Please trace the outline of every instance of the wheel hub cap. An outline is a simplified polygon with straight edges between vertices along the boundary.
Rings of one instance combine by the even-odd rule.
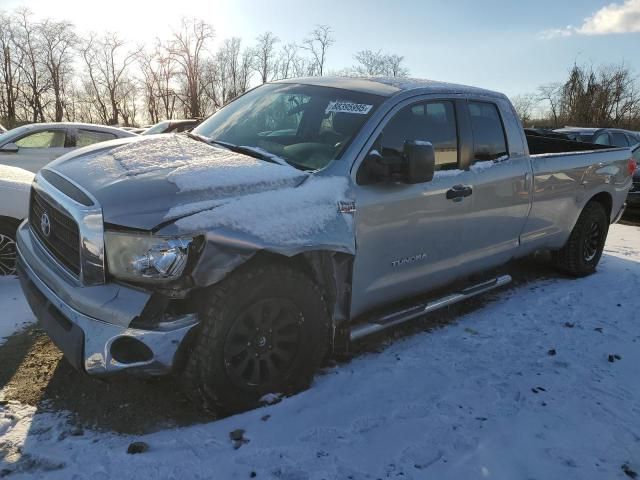
[[[597,255],[601,240],[601,229],[599,223],[593,223],[590,228],[585,238],[584,245],[584,260],[588,262],[592,261]]]
[[[259,301],[246,308],[237,318],[227,334],[224,349],[224,359],[227,375],[235,384],[245,388],[254,388],[276,383],[286,375],[297,358],[299,345],[302,314],[295,304],[287,299],[273,298]]]
[[[17,255],[16,244],[14,240],[8,236],[0,234],[0,275],[13,275],[17,272],[15,268]]]

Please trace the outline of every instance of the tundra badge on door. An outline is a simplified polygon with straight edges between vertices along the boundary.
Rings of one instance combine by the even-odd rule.
[[[408,257],[403,258],[392,261],[391,264],[393,267],[414,263],[420,261],[426,260],[427,258],[427,254],[425,253],[421,253]]]

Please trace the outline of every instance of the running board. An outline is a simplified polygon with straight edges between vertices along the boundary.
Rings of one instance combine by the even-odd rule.
[[[505,285],[511,282],[512,278],[508,275],[503,275],[493,279],[464,289],[459,292],[435,300],[398,311],[375,318],[365,323],[359,324],[355,326],[351,329],[350,337],[351,341],[356,341],[364,337],[403,323],[439,309],[452,305],[461,301]]]

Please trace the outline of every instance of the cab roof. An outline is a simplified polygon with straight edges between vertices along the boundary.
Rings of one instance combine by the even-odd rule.
[[[274,83],[293,83],[337,88],[389,97],[399,93],[413,90],[425,93],[466,94],[473,94],[501,98],[506,98],[504,94],[497,92],[480,88],[425,79],[388,77],[351,77],[323,76],[281,80]]]

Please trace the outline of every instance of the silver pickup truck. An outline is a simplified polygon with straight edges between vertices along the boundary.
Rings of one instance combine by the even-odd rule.
[[[251,406],[267,392],[290,392],[307,386],[326,354],[348,349],[350,342],[508,283],[509,275],[488,277],[482,273],[538,250],[552,250],[556,266],[576,277],[594,272],[603,250],[609,225],[621,216],[635,165],[628,150],[542,137],[527,137],[506,96],[482,89],[418,80],[323,78],[278,81],[249,91],[210,117],[190,134],[150,136],[106,142],[67,154],[38,172],[31,189],[29,219],[19,228],[17,266],[25,293],[41,325],[78,370],[102,377],[124,371],[145,376],[181,371],[189,392],[213,405],[236,409]]]

